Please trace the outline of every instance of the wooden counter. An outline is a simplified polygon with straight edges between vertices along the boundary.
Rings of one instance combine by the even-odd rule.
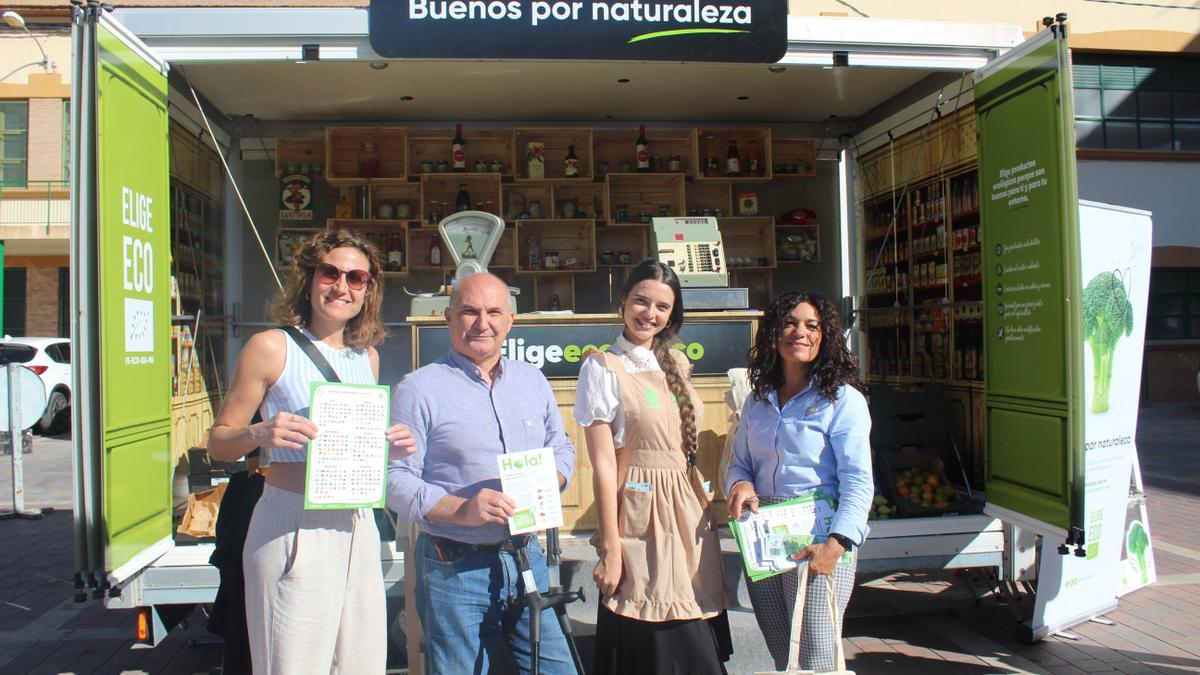
[[[574,422],[573,413],[578,371],[584,351],[592,347],[604,349],[620,335],[621,323],[617,314],[518,314],[506,342],[504,355],[539,365],[550,381],[566,431],[576,448],[576,466],[573,478],[562,496],[566,531],[590,531],[597,526],[592,487],[592,471],[584,441],[583,427]],[[717,484],[717,471],[732,411],[724,400],[729,388],[728,369],[746,366],[745,355],[751,344],[760,311],[738,312],[698,312],[686,314],[677,349],[681,348],[694,364],[693,384],[700,396],[706,412],[698,425],[700,437],[700,466],[705,476]],[[441,317],[412,317],[413,368],[435,361],[449,350],[449,336]]]

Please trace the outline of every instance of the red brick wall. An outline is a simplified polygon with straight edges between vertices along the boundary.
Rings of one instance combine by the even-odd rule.
[[[29,100],[29,119],[28,180],[58,180],[63,178],[63,125],[64,121],[63,100],[56,98],[34,98]]]

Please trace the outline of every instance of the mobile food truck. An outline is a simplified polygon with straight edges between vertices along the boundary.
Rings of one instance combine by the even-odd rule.
[[[1087,206],[1120,226],[1104,236],[1138,235],[1115,263],[1134,311],[1105,358],[1084,362],[1085,342],[1095,334],[1081,250],[1065,23],[1055,23],[1026,41],[1015,25],[789,16],[782,0],[729,3],[409,2],[355,7],[103,9],[93,2],[74,14],[72,326],[77,358],[75,419],[77,587],[114,607],[140,609],[139,641],[153,646],[191,606],[211,602],[217,588],[211,542],[178,534],[181,500],[197,484],[214,482],[202,446],[241,340],[270,325],[265,308],[297,240],[323,226],[349,226],[368,233],[387,255],[385,318],[392,334],[381,350],[384,384],[440,355],[446,337],[435,319],[412,316],[407,292],[435,291],[454,273],[437,223],[463,208],[496,213],[507,223],[489,262],[516,289],[519,314],[506,355],[535,363],[551,378],[570,436],[583,448],[570,414],[580,354],[616,338],[615,296],[630,266],[658,251],[649,223],[656,217],[715,218],[730,284],[748,295],[740,311],[691,311],[679,346],[695,364],[695,382],[710,411],[701,427],[703,469],[714,477],[728,429],[729,370],[743,365],[757,313],[776,290],[805,286],[841,298],[872,395],[880,498],[860,570],[989,567],[1004,591],[1052,566],[1066,580],[1060,545],[1086,562],[1117,570],[1126,496],[1119,458],[1106,462],[1109,511],[1084,505],[1084,451],[1097,405],[1090,377],[1118,379],[1102,393],[1122,422],[1096,445],[1132,454],[1128,380],[1140,367],[1149,225],[1148,215]],[[563,496],[568,532],[595,527],[587,453],[579,452],[576,477]],[[1110,608],[1116,597],[1103,586],[1088,608],[1027,626],[1032,639]],[[401,594],[403,536],[382,555],[390,596]]]

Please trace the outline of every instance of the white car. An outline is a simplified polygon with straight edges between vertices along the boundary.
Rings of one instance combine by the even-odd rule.
[[[17,363],[29,368],[39,375],[43,382],[47,397],[47,405],[41,418],[34,427],[42,434],[59,434],[70,428],[71,374],[71,344],[68,338],[40,337],[5,337],[0,343],[0,366]]]

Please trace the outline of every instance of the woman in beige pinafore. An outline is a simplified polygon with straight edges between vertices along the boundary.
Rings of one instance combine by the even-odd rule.
[[[684,354],[671,349],[684,318],[679,280],[669,267],[648,259],[633,270],[622,291],[620,309],[624,331],[606,353],[593,352],[581,368],[574,417],[584,427],[591,462],[600,525],[592,541],[600,555],[594,575],[601,593],[593,674],[721,674],[732,650],[725,610],[729,594],[724,582],[716,521],[708,511],[708,486],[696,465],[697,431],[704,409],[688,379],[691,369]]]

